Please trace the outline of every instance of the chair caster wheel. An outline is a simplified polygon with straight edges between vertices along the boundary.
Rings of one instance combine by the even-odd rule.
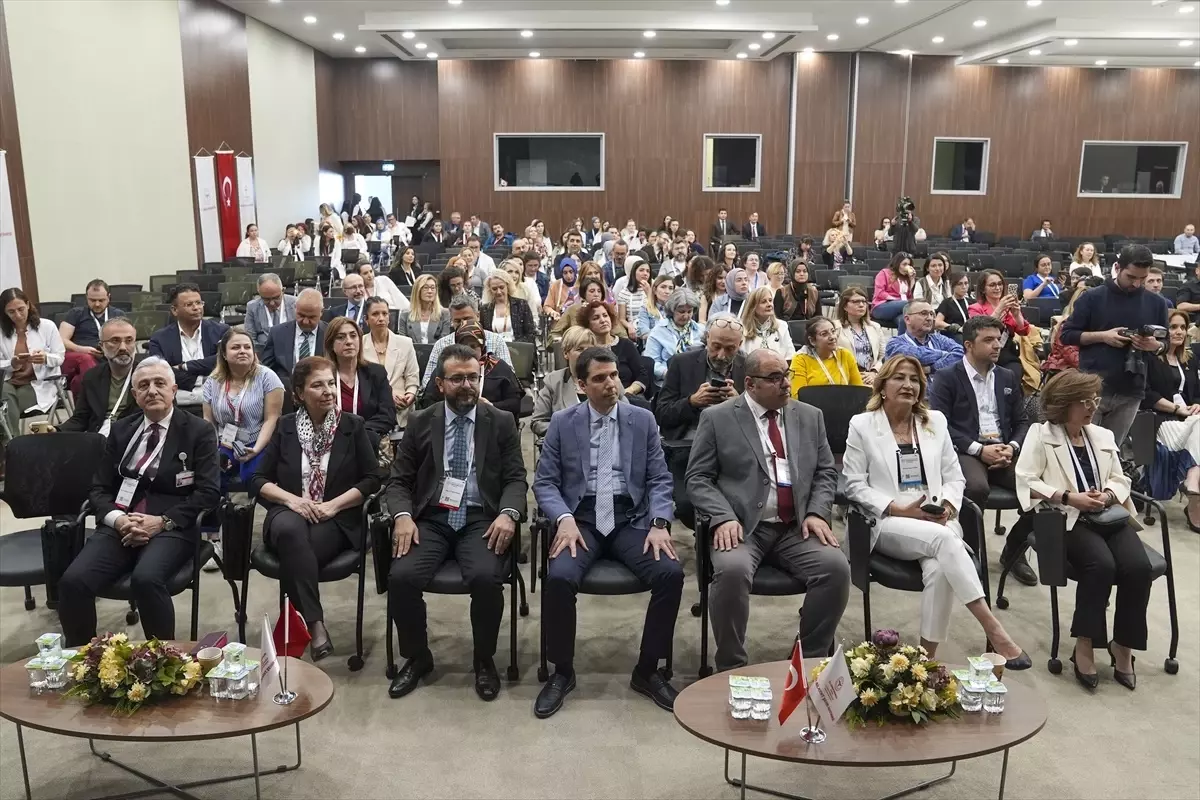
[[[364,665],[364,658],[356,653],[348,658],[347,663],[348,669],[353,672],[360,671]]]
[[[1167,658],[1164,663],[1164,669],[1166,673],[1173,675],[1177,674],[1179,669],[1179,665],[1177,660],[1173,658]]]
[[[713,673],[713,668],[709,665],[703,665],[699,671],[699,678],[705,678],[711,676]]]
[[[510,665],[506,671],[506,677],[509,682],[516,682],[519,678],[519,672],[518,668]]]
[[[139,620],[139,613],[136,611],[128,611],[125,617],[127,625],[134,625],[138,624]]]
[[[1047,665],[1048,671],[1052,674],[1057,675],[1061,674],[1063,666],[1061,660],[1054,658],[1048,660]]]
[[[527,564],[529,560],[529,556],[528,553],[522,552],[517,555],[517,563],[523,564]]]
[[[1005,535],[1007,529],[1003,526],[997,526],[994,531],[995,535],[1001,536]]]
[[[33,611],[36,607],[36,603],[35,599],[31,597],[32,598],[26,598],[24,602],[24,607],[26,611]]]
[[[699,618],[701,615],[700,603],[696,603],[691,606],[691,615],[694,617]]]
[[[396,664],[388,665],[385,671],[385,675],[388,680],[394,680],[398,673],[398,668]]]
[[[545,683],[548,679],[548,671],[546,667],[539,666],[537,670],[537,678],[540,683]]]
[[[996,605],[999,609],[1003,610],[1007,610],[1009,607],[1009,599],[1005,596],[998,596],[996,599]]]
[[[529,613],[529,607],[527,603],[522,603],[519,607],[519,615],[522,617],[527,617]]]
[[[58,606],[58,601],[56,600],[47,599],[45,603],[45,607],[49,610],[57,610]]]

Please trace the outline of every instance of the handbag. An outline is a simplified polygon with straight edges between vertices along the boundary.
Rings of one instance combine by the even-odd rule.
[[[1108,535],[1118,532],[1128,524],[1131,519],[1129,511],[1123,506],[1115,504],[1100,511],[1094,512],[1081,512],[1079,519],[1089,528],[1100,535]]]

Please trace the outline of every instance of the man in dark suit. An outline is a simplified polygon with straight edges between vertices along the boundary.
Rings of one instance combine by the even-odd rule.
[[[976,242],[976,228],[973,218],[967,217],[959,224],[953,227],[950,232],[950,240],[957,242]]]
[[[728,219],[728,214],[727,209],[721,208],[718,212],[718,217],[717,221],[713,223],[710,233],[710,250],[713,257],[717,258],[721,244],[726,236],[737,235],[739,232],[733,222]]]
[[[966,483],[964,494],[981,508],[985,508],[991,486],[1015,489],[1014,466],[1028,427],[1023,393],[1016,377],[1008,369],[997,369],[1004,329],[1000,321],[990,315],[969,318],[962,330],[965,355],[961,361],[936,373],[929,388],[930,406],[944,414]],[[1036,585],[1037,579],[1022,553],[1026,534],[1024,525],[1014,525],[1001,556],[1002,563],[1012,564],[1012,575],[1027,585]]]
[[[526,508],[527,483],[518,431],[512,415],[478,403],[480,364],[472,348],[452,344],[442,350],[435,379],[445,400],[410,416],[406,432],[392,465],[386,500],[394,517],[393,560],[389,574],[389,615],[398,632],[398,651],[407,660],[389,687],[389,697],[400,698],[415,690],[421,678],[433,670],[433,658],[429,649],[423,589],[443,563],[451,557],[458,563],[470,592],[476,693],[486,702],[496,698],[501,686],[493,659],[503,612],[503,583],[513,565],[507,551]]]
[[[561,279],[562,275],[561,265],[563,260],[567,258],[573,258],[577,263],[581,263],[587,259],[582,255],[583,245],[583,239],[582,234],[576,231],[572,231],[567,235],[566,250],[555,257],[552,266],[552,270],[555,281]]]
[[[155,332],[149,340],[147,352],[165,359],[175,372],[175,380],[180,391],[191,392],[203,378],[209,375],[215,366],[217,347],[228,326],[218,321],[203,322],[204,302],[198,286],[188,283],[180,283],[173,288],[169,297],[174,322]]]
[[[298,297],[295,309],[295,320],[272,327],[262,357],[263,364],[276,372],[285,383],[289,383],[292,370],[300,359],[309,356],[323,356],[326,324],[321,318],[323,307],[323,298],[318,290],[310,288],[302,291]]]
[[[757,212],[752,212],[747,221],[742,228],[742,237],[751,241],[756,241],[761,237],[765,237],[768,235],[766,229],[759,221],[759,216]]]
[[[343,316],[355,321],[365,333],[367,324],[365,310],[367,295],[364,280],[359,273],[351,272],[343,279],[341,287],[346,299],[346,303],[333,306],[323,312],[322,321],[326,323],[339,316]]]
[[[639,658],[629,685],[665,710],[672,710],[677,693],[658,665],[670,652],[684,577],[671,540],[672,484],[654,418],[648,411],[618,401],[621,387],[616,358],[608,348],[594,347],[581,353],[575,364],[577,385],[588,401],[553,414],[543,445],[533,492],[540,508],[556,527],[544,589],[544,633],[546,652],[556,668],[535,700],[535,717],[547,718],[560,709],[566,696],[575,686],[573,663],[576,627],[576,596],[580,583],[596,559],[604,554],[621,562],[652,589],[644,624]]]
[[[131,573],[130,585],[146,638],[173,639],[175,635],[175,613],[166,582],[194,555],[200,513],[217,507],[220,498],[216,435],[211,425],[199,417],[174,409],[176,389],[173,371],[163,358],[149,357],[134,370],[132,390],[141,413],[113,423],[105,457],[98,466],[89,499],[99,525],[65,573],[59,585],[59,614],[67,646],[85,645],[96,633],[95,597],[121,576]]]
[[[122,317],[114,317],[102,326],[99,342],[105,359],[84,375],[74,414],[57,429],[66,432],[98,432],[108,437],[113,422],[139,412],[131,387],[132,379],[131,375],[135,362],[136,331],[132,323]]]
[[[457,245],[461,244],[460,240],[463,233],[462,219],[460,211],[451,211],[448,221],[444,222],[443,227],[444,234],[449,238],[447,239]]]

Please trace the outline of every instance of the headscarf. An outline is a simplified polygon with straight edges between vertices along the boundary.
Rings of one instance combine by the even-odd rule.
[[[483,354],[480,360],[484,365],[486,373],[491,371],[500,360],[487,350],[486,334],[478,322],[466,322],[459,327],[455,334],[455,343],[468,345],[475,344],[479,346]]]
[[[726,293],[729,297],[731,301],[744,301],[747,295],[746,293],[738,293],[735,287],[737,277],[745,272],[743,269],[736,267],[727,272],[725,281],[726,289]]]
[[[331,451],[334,439],[334,433],[339,423],[341,414],[340,410],[336,407],[328,413],[319,427],[315,426],[305,407],[301,405],[296,413],[297,435],[308,464],[306,488],[307,499],[317,502],[323,502],[326,478],[322,463],[325,454]]]
[[[563,285],[570,287],[574,286],[578,278],[579,267],[579,263],[575,258],[567,257],[562,260],[559,267],[561,278]],[[568,282],[565,276],[565,271],[568,266],[572,271],[572,279]]]

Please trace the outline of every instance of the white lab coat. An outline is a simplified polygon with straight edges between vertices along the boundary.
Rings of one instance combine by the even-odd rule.
[[[57,399],[57,389],[52,379],[60,375],[60,366],[64,359],[65,349],[56,325],[49,319],[41,319],[38,328],[29,328],[27,332],[27,346],[30,353],[39,350],[46,350],[46,364],[34,364],[35,380],[32,384],[38,401],[37,406],[40,411],[47,412],[52,408]],[[16,344],[16,334],[9,336],[0,336],[0,369],[3,373],[4,380],[8,380],[12,374],[12,361]],[[21,409],[22,413],[28,409]]]

